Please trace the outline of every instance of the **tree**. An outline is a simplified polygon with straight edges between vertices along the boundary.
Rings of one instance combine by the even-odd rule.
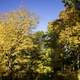
[[[54,21],[49,23],[48,30],[48,31],[51,35],[52,38],[51,38],[50,42],[52,46],[51,46],[54,51],[53,58],[52,57],[54,65],[53,68],[53,72],[55,70],[57,75],[60,76],[58,75],[63,75],[63,77],[67,76],[70,73],[78,71],[80,69],[79,65],[80,67],[80,49],[79,51],[80,47],[80,38],[79,40],[80,36],[79,34],[80,32],[80,25],[79,27],[80,21],[80,13],[79,9],[75,8],[75,6],[72,6],[72,4],[70,4],[70,7],[68,4],[68,7],[64,8],[66,9],[62,11],[59,16],[59,19],[58,19]],[[70,2],[67,1],[72,1],[71,3],[74,3],[72,2],[74,1],[72,0],[65,0],[67,4],[68,3]],[[56,64],[60,65],[59,66],[59,68],[57,65]],[[55,69],[55,68],[56,65],[56,67],[56,71]],[[74,79],[72,78],[71,78],[72,80]],[[62,74],[64,73],[65,75]],[[77,3],[79,3],[78,1]],[[60,64],[59,62],[60,60]],[[54,63],[55,61],[56,63]],[[71,72],[68,72],[69,71]]]
[[[46,43],[47,45],[47,36],[46,32],[40,31],[37,32],[33,34],[33,39],[34,45],[37,45],[37,48],[35,50],[35,55],[33,54],[32,60],[34,65],[33,68],[34,73],[37,73],[37,75],[33,74],[36,76],[34,79],[43,79],[41,80],[47,79],[51,79],[51,74],[52,70],[51,63],[51,49],[47,47]],[[34,53],[33,51],[32,53]]]
[[[75,7],[75,8],[80,10],[80,0],[62,0],[62,1],[65,5],[66,6],[71,7]]]
[[[68,15],[68,19],[64,18],[63,19],[67,22],[64,23],[64,26],[65,24],[64,28],[65,29],[62,29],[59,35],[59,39],[60,43],[64,44],[64,46],[65,44],[68,49],[65,50],[67,51],[65,51],[68,56],[66,60],[66,62],[69,61],[68,64],[69,62],[71,63],[67,65],[71,66],[69,65],[73,66],[73,70],[79,70],[80,68],[80,49],[79,51],[80,47],[80,39],[78,38],[80,38],[79,34],[80,32],[80,28],[79,23],[80,25],[79,19],[80,21],[80,17],[79,14],[80,16],[80,11],[77,9],[75,9],[71,8],[70,10],[70,8],[66,10],[63,12],[67,17]],[[68,14],[65,13],[69,12],[68,13]],[[73,11],[73,15],[72,13]],[[66,25],[65,23],[67,23]],[[71,17],[72,16],[74,17]]]
[[[17,10],[13,12],[5,13],[1,14],[0,17],[0,67],[1,71],[0,69],[0,74],[4,76],[8,76],[9,80],[13,80],[12,79],[14,75],[15,77],[19,75],[19,77],[20,77],[25,74],[26,70],[29,70],[27,69],[28,67],[27,65],[30,61],[30,56],[28,51],[33,49],[33,48],[37,46],[33,45],[33,42],[30,36],[29,35],[31,34],[30,31],[33,26],[35,26],[36,22],[36,21],[35,17],[24,9],[19,9],[21,10]]]

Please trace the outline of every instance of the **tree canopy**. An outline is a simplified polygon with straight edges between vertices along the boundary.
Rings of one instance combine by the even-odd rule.
[[[38,21],[37,20],[36,16],[35,16],[29,12],[25,9],[19,9],[14,11],[1,14],[0,15],[0,79],[3,80],[79,80],[80,72],[80,5],[80,0],[63,0],[64,5],[65,3],[65,9],[59,13],[59,18],[53,21],[48,23],[48,29],[46,32],[42,31],[34,32],[33,34],[32,30],[36,25]]]

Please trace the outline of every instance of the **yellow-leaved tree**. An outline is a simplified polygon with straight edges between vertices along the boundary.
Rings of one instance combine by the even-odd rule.
[[[54,71],[55,69],[56,68],[56,72],[55,72],[58,76],[59,70],[61,74],[59,75],[63,75],[66,79],[76,80],[78,78],[75,75],[76,75],[77,75],[77,74],[80,69],[80,10],[79,10],[74,7],[66,7],[60,14],[58,19],[54,21],[49,23],[49,25],[48,30],[51,35],[52,39],[51,43],[52,41],[52,44],[51,45],[53,50],[55,50],[54,56],[56,56],[56,58],[53,58],[53,62],[54,60],[53,64],[56,60],[56,62],[54,65],[57,67],[53,66]],[[58,65],[56,65],[58,63],[59,64],[59,68]],[[71,78],[70,78],[67,76],[71,76]],[[60,65],[59,63],[58,60],[60,61]],[[73,73],[74,73],[76,74],[74,75]],[[66,75],[67,77],[65,77]]]
[[[19,76],[21,77],[20,73],[21,75],[21,72],[24,76],[25,70],[26,72],[28,68],[27,63],[31,62],[30,61],[30,56],[28,52],[28,50],[32,50],[32,49],[37,46],[33,45],[33,42],[30,36],[31,32],[31,30],[36,24],[37,23],[36,18],[35,16],[31,14],[27,11],[24,9],[21,9],[11,12],[0,14],[0,75],[3,76],[8,76],[10,80],[12,80],[12,77],[15,76]]]

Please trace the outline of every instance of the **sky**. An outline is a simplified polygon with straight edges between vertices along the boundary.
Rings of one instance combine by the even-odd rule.
[[[48,22],[52,21],[58,18],[60,11],[62,11],[64,8],[64,6],[62,2],[60,1],[62,0],[0,0],[0,12],[5,12],[14,10],[20,8],[22,5],[23,3],[23,7],[24,7],[30,11],[31,12],[35,13],[37,17],[38,15],[39,19],[39,23],[36,28],[35,30],[38,31],[42,31],[40,30],[46,31],[48,26]]]

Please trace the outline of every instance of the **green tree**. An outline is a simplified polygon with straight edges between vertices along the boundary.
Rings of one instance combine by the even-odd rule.
[[[75,7],[76,9],[80,9],[80,0],[62,0],[62,2],[63,2],[65,6],[70,7]]]
[[[36,79],[38,80],[39,79],[43,79],[41,80],[47,79],[51,79],[51,77],[50,73],[52,72],[51,61],[51,49],[47,47],[46,42],[47,44],[47,36],[46,32],[40,31],[39,31],[33,34],[33,41],[36,46],[37,44],[37,49],[35,49],[35,54],[36,52],[35,57],[34,56],[32,60],[34,64],[33,68],[34,66],[33,71],[35,71],[35,73],[37,73]]]

